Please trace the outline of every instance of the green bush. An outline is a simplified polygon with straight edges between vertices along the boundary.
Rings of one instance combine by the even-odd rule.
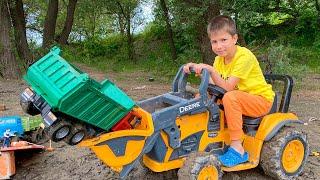
[[[151,23],[147,25],[142,33],[138,35],[138,39],[140,37],[146,42],[150,42],[156,40],[163,39],[164,35],[166,35],[165,28],[163,25],[154,23]]]
[[[75,48],[78,50],[77,54],[82,57],[90,58],[99,57],[111,57],[115,55],[119,52],[121,48],[124,44],[125,39],[119,35],[114,35],[104,39],[99,39],[97,38],[89,39],[85,41],[75,44],[74,44],[73,48]]]
[[[313,43],[313,46],[318,49],[319,52],[320,50],[320,33],[317,33],[317,34]]]
[[[299,64],[294,62],[292,58],[289,57],[289,55],[292,50],[293,49],[289,46],[285,46],[281,44],[277,44],[276,42],[273,42],[268,49],[268,61],[269,61],[271,65],[271,69],[273,74],[286,74],[292,76],[296,79],[301,79],[306,73],[308,69],[306,65],[304,64]]]

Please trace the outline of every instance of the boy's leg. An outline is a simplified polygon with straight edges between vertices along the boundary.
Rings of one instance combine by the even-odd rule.
[[[225,116],[227,121],[229,133],[230,134],[231,142],[230,147],[225,154],[218,156],[218,158],[223,165],[228,167],[232,167],[241,163],[243,163],[249,160],[249,153],[245,152],[241,142],[241,138],[243,134],[242,127],[243,122],[242,115],[254,117],[258,117],[267,114],[271,107],[273,103],[267,101],[265,98],[258,96],[253,95],[240,91],[230,91],[225,94],[222,100],[223,106],[224,104]]]
[[[263,97],[259,96],[250,94],[242,91],[234,90],[235,91],[230,91],[225,94],[223,98],[223,104],[226,118],[230,135],[232,141],[236,141],[234,144],[238,150],[240,144],[240,153],[243,149],[241,143],[238,143],[243,135],[242,126],[243,122],[242,115],[253,117],[259,117],[264,115],[268,113],[273,103],[268,101]]]

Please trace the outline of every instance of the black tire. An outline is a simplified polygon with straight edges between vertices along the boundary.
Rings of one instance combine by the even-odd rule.
[[[48,131],[48,135],[52,141],[57,142],[62,140],[67,136],[70,134],[71,128],[71,124],[62,119],[59,120],[49,127]]]
[[[306,163],[309,152],[309,147],[307,137],[307,135],[303,132],[295,130],[293,127],[283,127],[278,133],[278,134],[269,141],[264,143],[261,154],[260,165],[266,174],[276,179],[293,179],[297,177],[303,171],[303,167]],[[283,162],[283,158],[285,159]]]
[[[44,129],[40,127],[38,128],[34,131],[31,132],[31,142],[35,143],[36,144],[43,144],[49,140],[49,138]]]
[[[180,168],[178,172],[178,179],[181,180],[188,180],[207,179],[222,179],[222,177],[223,173],[221,169],[221,165],[216,156],[213,155],[208,153],[202,152],[194,152],[196,153],[192,153],[189,155],[184,163],[183,167]],[[210,172],[212,173],[207,173]]]
[[[21,99],[20,100],[20,104],[24,112],[30,115],[34,116],[40,114],[40,111],[34,106],[32,102],[28,101],[26,102]]]
[[[67,144],[71,145],[75,145],[81,142],[86,136],[87,135],[86,130],[84,126],[80,124],[72,124],[73,128],[72,126],[71,131],[68,136],[65,137],[64,140]]]

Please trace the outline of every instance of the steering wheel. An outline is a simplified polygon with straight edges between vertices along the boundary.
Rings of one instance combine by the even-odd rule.
[[[185,73],[183,70],[184,65],[182,65],[177,73],[175,78],[173,82],[172,88],[173,92],[181,92],[185,93],[186,92],[187,78],[189,74]],[[209,73],[206,69],[203,69],[201,72],[201,82],[199,86],[199,92],[201,97],[207,99],[207,92],[209,81],[210,74]],[[190,67],[190,72],[195,73],[193,69],[191,68]]]
[[[219,86],[213,84],[209,84],[208,87],[208,93],[213,96],[214,96],[218,99],[222,99],[224,95],[227,91]]]

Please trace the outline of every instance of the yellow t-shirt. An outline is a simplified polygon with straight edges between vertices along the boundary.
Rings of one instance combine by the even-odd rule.
[[[244,47],[237,46],[237,50],[235,55],[230,63],[226,64],[224,62],[224,57],[216,56],[213,66],[217,72],[221,75],[222,78],[226,80],[232,76],[240,78],[240,80],[236,87],[236,89],[246,92],[251,94],[258,95],[265,97],[268,101],[272,102],[274,98],[275,94],[272,89],[272,86],[266,82],[261,69],[257,60],[255,56],[251,51]]]

